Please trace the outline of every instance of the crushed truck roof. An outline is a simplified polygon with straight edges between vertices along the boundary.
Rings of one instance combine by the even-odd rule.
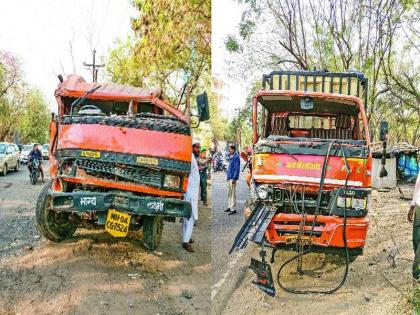
[[[149,89],[129,86],[116,84],[100,83],[94,83],[86,82],[84,78],[78,75],[69,75],[66,80],[59,84],[55,94],[60,96],[77,97],[83,96],[87,92],[97,85],[102,85],[94,94],[95,98],[129,100],[128,101],[132,99],[136,101],[156,98],[160,98],[162,95],[162,90],[159,88],[153,88]]]
[[[117,84],[101,83],[94,83],[86,82],[82,76],[73,74],[66,77],[68,78],[59,84],[55,92],[55,97],[73,97],[75,98],[84,96],[89,91],[96,86],[100,85],[101,86],[88,97],[93,99],[114,100],[125,101],[129,102],[132,100],[135,102],[152,102],[156,105],[177,117],[184,122],[189,123],[189,121],[181,111],[167,103],[162,98],[162,90],[159,88],[152,88],[148,89]]]

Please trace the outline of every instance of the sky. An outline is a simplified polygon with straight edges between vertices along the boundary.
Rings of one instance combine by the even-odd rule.
[[[77,73],[81,74],[88,81],[93,80],[90,71],[83,66],[83,62],[92,63],[92,50],[96,49],[97,60],[106,55],[113,44],[116,38],[125,38],[131,31],[129,18],[137,13],[128,0],[19,0],[7,1],[1,0],[0,5],[0,50],[9,51],[19,58],[26,81],[32,86],[40,89],[48,100],[52,111],[56,111],[57,106],[54,96],[54,91],[58,83],[57,75],[63,73],[68,74],[73,73],[73,64]],[[73,48],[74,64],[71,57],[70,47],[70,41]]]
[[[0,3],[0,50],[6,50],[19,58],[26,81],[32,86],[41,89],[50,105],[51,111],[56,111],[56,102],[54,96],[54,91],[58,83],[57,74],[72,74],[75,67],[75,72],[82,75],[87,81],[91,80],[91,72],[83,66],[83,62],[92,63],[92,50],[96,48],[98,60],[105,57],[117,38],[123,39],[131,33],[130,18],[136,15],[136,11],[130,4],[129,0],[24,0],[2,1]],[[232,117],[235,109],[244,106],[247,90],[243,82],[237,82],[230,77],[224,60],[227,53],[223,44],[228,34],[237,34],[242,12],[242,6],[233,0],[212,0],[212,65],[213,73],[225,82],[223,93],[225,97],[221,105],[224,114],[228,117]],[[74,53],[70,53],[70,42]]]
[[[242,14],[242,6],[237,1],[229,0],[212,0],[212,74],[223,80],[225,85],[222,91],[224,98],[220,105],[222,109],[222,114],[231,119],[236,109],[244,106],[247,94],[247,85],[243,82],[239,82],[229,77],[229,74],[225,60],[228,53],[225,49],[224,41],[229,34],[238,34],[238,27]]]

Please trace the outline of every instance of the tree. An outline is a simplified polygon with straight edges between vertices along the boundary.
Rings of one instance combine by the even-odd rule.
[[[239,34],[229,36],[226,40],[226,49],[232,53],[230,63],[232,72],[241,78],[281,69],[286,70],[294,69],[309,70],[314,68],[332,71],[350,71],[356,69],[364,73],[369,79],[368,114],[372,136],[376,135],[376,127],[380,119],[387,118],[386,111],[390,97],[391,89],[389,77],[385,70],[391,65],[390,72],[394,72],[396,63],[390,63],[390,59],[400,56],[403,50],[418,50],[419,8],[414,1],[382,0],[323,0],[319,1],[285,0],[243,0],[246,6],[239,29]],[[392,45],[398,41],[400,45]],[[399,93],[394,90],[394,95]],[[414,88],[418,91],[418,85]]]
[[[27,92],[25,96],[24,105],[24,109],[22,114],[20,118],[19,129],[20,138],[23,143],[33,142],[42,144],[47,142],[49,137],[48,133],[48,129],[50,118],[50,114],[48,109],[47,104],[43,95],[40,91],[36,89],[32,89]]]
[[[29,88],[27,83],[23,79],[21,72],[19,61],[12,54],[0,51],[0,141],[13,141],[15,132],[19,132],[21,142],[36,142],[45,143],[48,138],[48,128],[49,114],[48,105],[42,93],[38,90]]]
[[[141,87],[153,85],[158,85],[164,88],[168,97],[172,100],[176,100],[182,87],[184,78],[188,77],[189,87],[187,91],[187,99],[196,92],[197,88],[203,85],[203,74],[210,72],[210,66],[211,50],[210,46],[211,34],[211,0],[134,0],[133,4],[139,12],[139,17],[132,19],[131,24],[134,34],[126,39],[118,41],[115,48],[111,50],[107,68],[111,76],[112,81]]]

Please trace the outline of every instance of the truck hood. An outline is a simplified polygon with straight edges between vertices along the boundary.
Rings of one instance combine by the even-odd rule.
[[[64,150],[83,150],[118,153],[124,153],[148,157],[163,158],[187,162],[190,163],[192,150],[192,139],[190,135],[179,134],[175,133],[161,131],[121,127],[93,124],[72,124],[68,125],[60,125],[58,130],[57,151]]]

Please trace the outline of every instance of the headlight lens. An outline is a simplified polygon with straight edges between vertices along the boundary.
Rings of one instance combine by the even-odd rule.
[[[346,198],[343,196],[338,196],[337,201],[337,206],[341,208],[345,208],[343,207],[347,206],[347,208],[351,208],[352,204],[352,197],[347,197],[347,201],[346,203]]]
[[[358,196],[352,195],[354,196],[347,196],[347,198],[344,196],[338,196],[337,199],[337,207],[342,208],[355,209],[359,210],[363,210],[367,209],[368,200],[368,196]]]
[[[166,188],[175,189],[179,189],[180,187],[181,179],[179,176],[175,175],[165,175],[163,185]]]
[[[259,187],[258,185],[257,191],[258,197],[261,199],[267,199],[268,195],[268,186],[266,185],[260,185]]]

